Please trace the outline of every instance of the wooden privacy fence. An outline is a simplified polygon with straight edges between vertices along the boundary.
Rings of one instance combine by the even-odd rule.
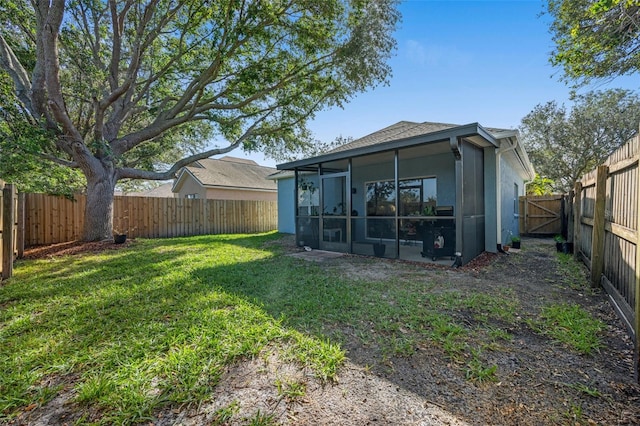
[[[21,206],[22,194],[18,194],[14,185],[5,183],[0,181],[0,272],[1,279],[6,279],[11,277],[13,272],[13,263],[16,257],[21,256],[24,244],[22,239],[24,235],[21,231],[21,219],[22,211]]]
[[[564,195],[534,196],[528,195],[519,197],[519,210],[520,214],[519,219],[519,225],[520,233],[524,235],[557,235],[562,233],[564,220]]]
[[[638,216],[640,212],[639,181],[640,176],[638,164],[640,138],[636,137],[617,150],[599,167],[583,176],[575,185],[573,238],[575,254],[590,268],[592,286],[604,286],[616,310],[625,323],[635,342],[635,377],[640,380],[640,261]]]
[[[114,200],[114,232],[126,234],[130,237],[156,238],[226,233],[251,233],[271,231],[277,228],[277,201],[220,200],[117,196]],[[25,244],[29,246],[73,241],[81,238],[84,221],[85,195],[77,195],[74,200],[42,194],[26,194],[25,200],[26,230]]]

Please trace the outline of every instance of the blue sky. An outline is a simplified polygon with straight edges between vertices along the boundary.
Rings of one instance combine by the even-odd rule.
[[[397,49],[390,61],[393,73],[389,86],[380,86],[356,97],[342,108],[319,112],[310,127],[318,140],[330,141],[339,136],[358,138],[402,120],[421,122],[428,121],[462,124],[477,122],[488,127],[517,128],[522,118],[538,104],[553,100],[569,105],[570,87],[560,80],[561,70],[550,65],[549,58],[554,47],[548,27],[549,17],[542,14],[547,3],[541,0],[455,1],[408,0],[401,3],[402,22],[396,33]],[[606,84],[601,83],[579,90],[579,94],[591,90],[615,87],[634,89],[638,88],[638,76],[617,78]],[[248,156],[261,164],[273,166],[275,161],[263,158],[260,153]],[[241,151],[235,151],[229,155],[242,156]]]

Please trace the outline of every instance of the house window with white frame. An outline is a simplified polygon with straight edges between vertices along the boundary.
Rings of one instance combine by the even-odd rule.
[[[187,194],[186,193],[185,198],[190,199],[195,199],[199,198],[198,194],[197,193],[193,193],[191,194]]]

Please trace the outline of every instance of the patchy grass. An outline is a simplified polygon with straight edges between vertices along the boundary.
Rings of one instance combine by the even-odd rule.
[[[597,290],[591,288],[588,279],[588,274],[587,270],[583,264],[575,259],[572,254],[567,254],[559,252],[555,252],[557,257],[560,269],[564,278],[564,281],[571,289],[585,291],[592,293]]]
[[[509,331],[519,326],[521,306],[517,295],[509,289],[483,288],[461,291],[441,273],[424,274],[407,266],[406,271],[370,278],[341,270],[339,261],[319,264],[282,256],[278,244],[272,244],[278,234],[253,235],[226,235],[139,241],[125,249],[97,254],[17,262],[14,277],[0,289],[0,371],[8,373],[0,375],[0,418],[10,418],[29,406],[45,404],[66,386],[73,386],[75,401],[89,413],[83,421],[113,424],[152,422],[154,413],[163,408],[206,402],[227,366],[243,358],[255,356],[276,346],[285,360],[299,362],[322,380],[332,380],[346,357],[340,343],[347,340],[345,330],[369,348],[379,352],[382,363],[394,357],[411,357],[420,347],[436,347],[443,352],[442,359],[470,381],[481,384],[499,380],[500,372],[489,354],[514,338]],[[552,330],[567,334],[565,318],[586,326],[579,314],[563,307],[561,316],[550,307],[542,312],[535,325],[539,331],[561,341]],[[304,382],[282,380],[272,383],[279,396],[292,402],[304,397],[307,390]],[[216,411],[212,424],[224,424],[239,411],[238,404],[231,404]],[[274,417],[259,412],[243,421],[247,424],[274,424]],[[361,258],[353,261],[364,270],[380,260]],[[586,337],[571,337],[570,341],[587,341]]]
[[[578,305],[574,304],[552,304],[544,307],[541,312],[539,318],[530,321],[531,326],[538,332],[549,336],[554,339],[567,345],[581,353],[587,355],[600,348],[601,344],[599,334],[606,326],[603,322],[593,317],[586,311]]]
[[[306,392],[306,383],[304,382],[291,379],[277,379],[275,384],[276,386],[278,395],[283,398],[289,402],[293,402],[304,396]]]

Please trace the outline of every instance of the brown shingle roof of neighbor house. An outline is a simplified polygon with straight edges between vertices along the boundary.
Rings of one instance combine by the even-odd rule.
[[[128,196],[138,196],[155,197],[159,197],[170,198],[174,197],[172,190],[173,183],[164,183],[154,188],[144,191],[134,192],[122,194]]]
[[[251,160],[232,157],[223,157],[219,159],[207,159],[199,160],[194,164],[185,168],[190,172],[199,183],[205,187],[216,187],[241,188],[261,190],[276,191],[277,187],[276,183],[272,180],[268,179],[269,175],[277,171],[275,168],[261,166]]]

